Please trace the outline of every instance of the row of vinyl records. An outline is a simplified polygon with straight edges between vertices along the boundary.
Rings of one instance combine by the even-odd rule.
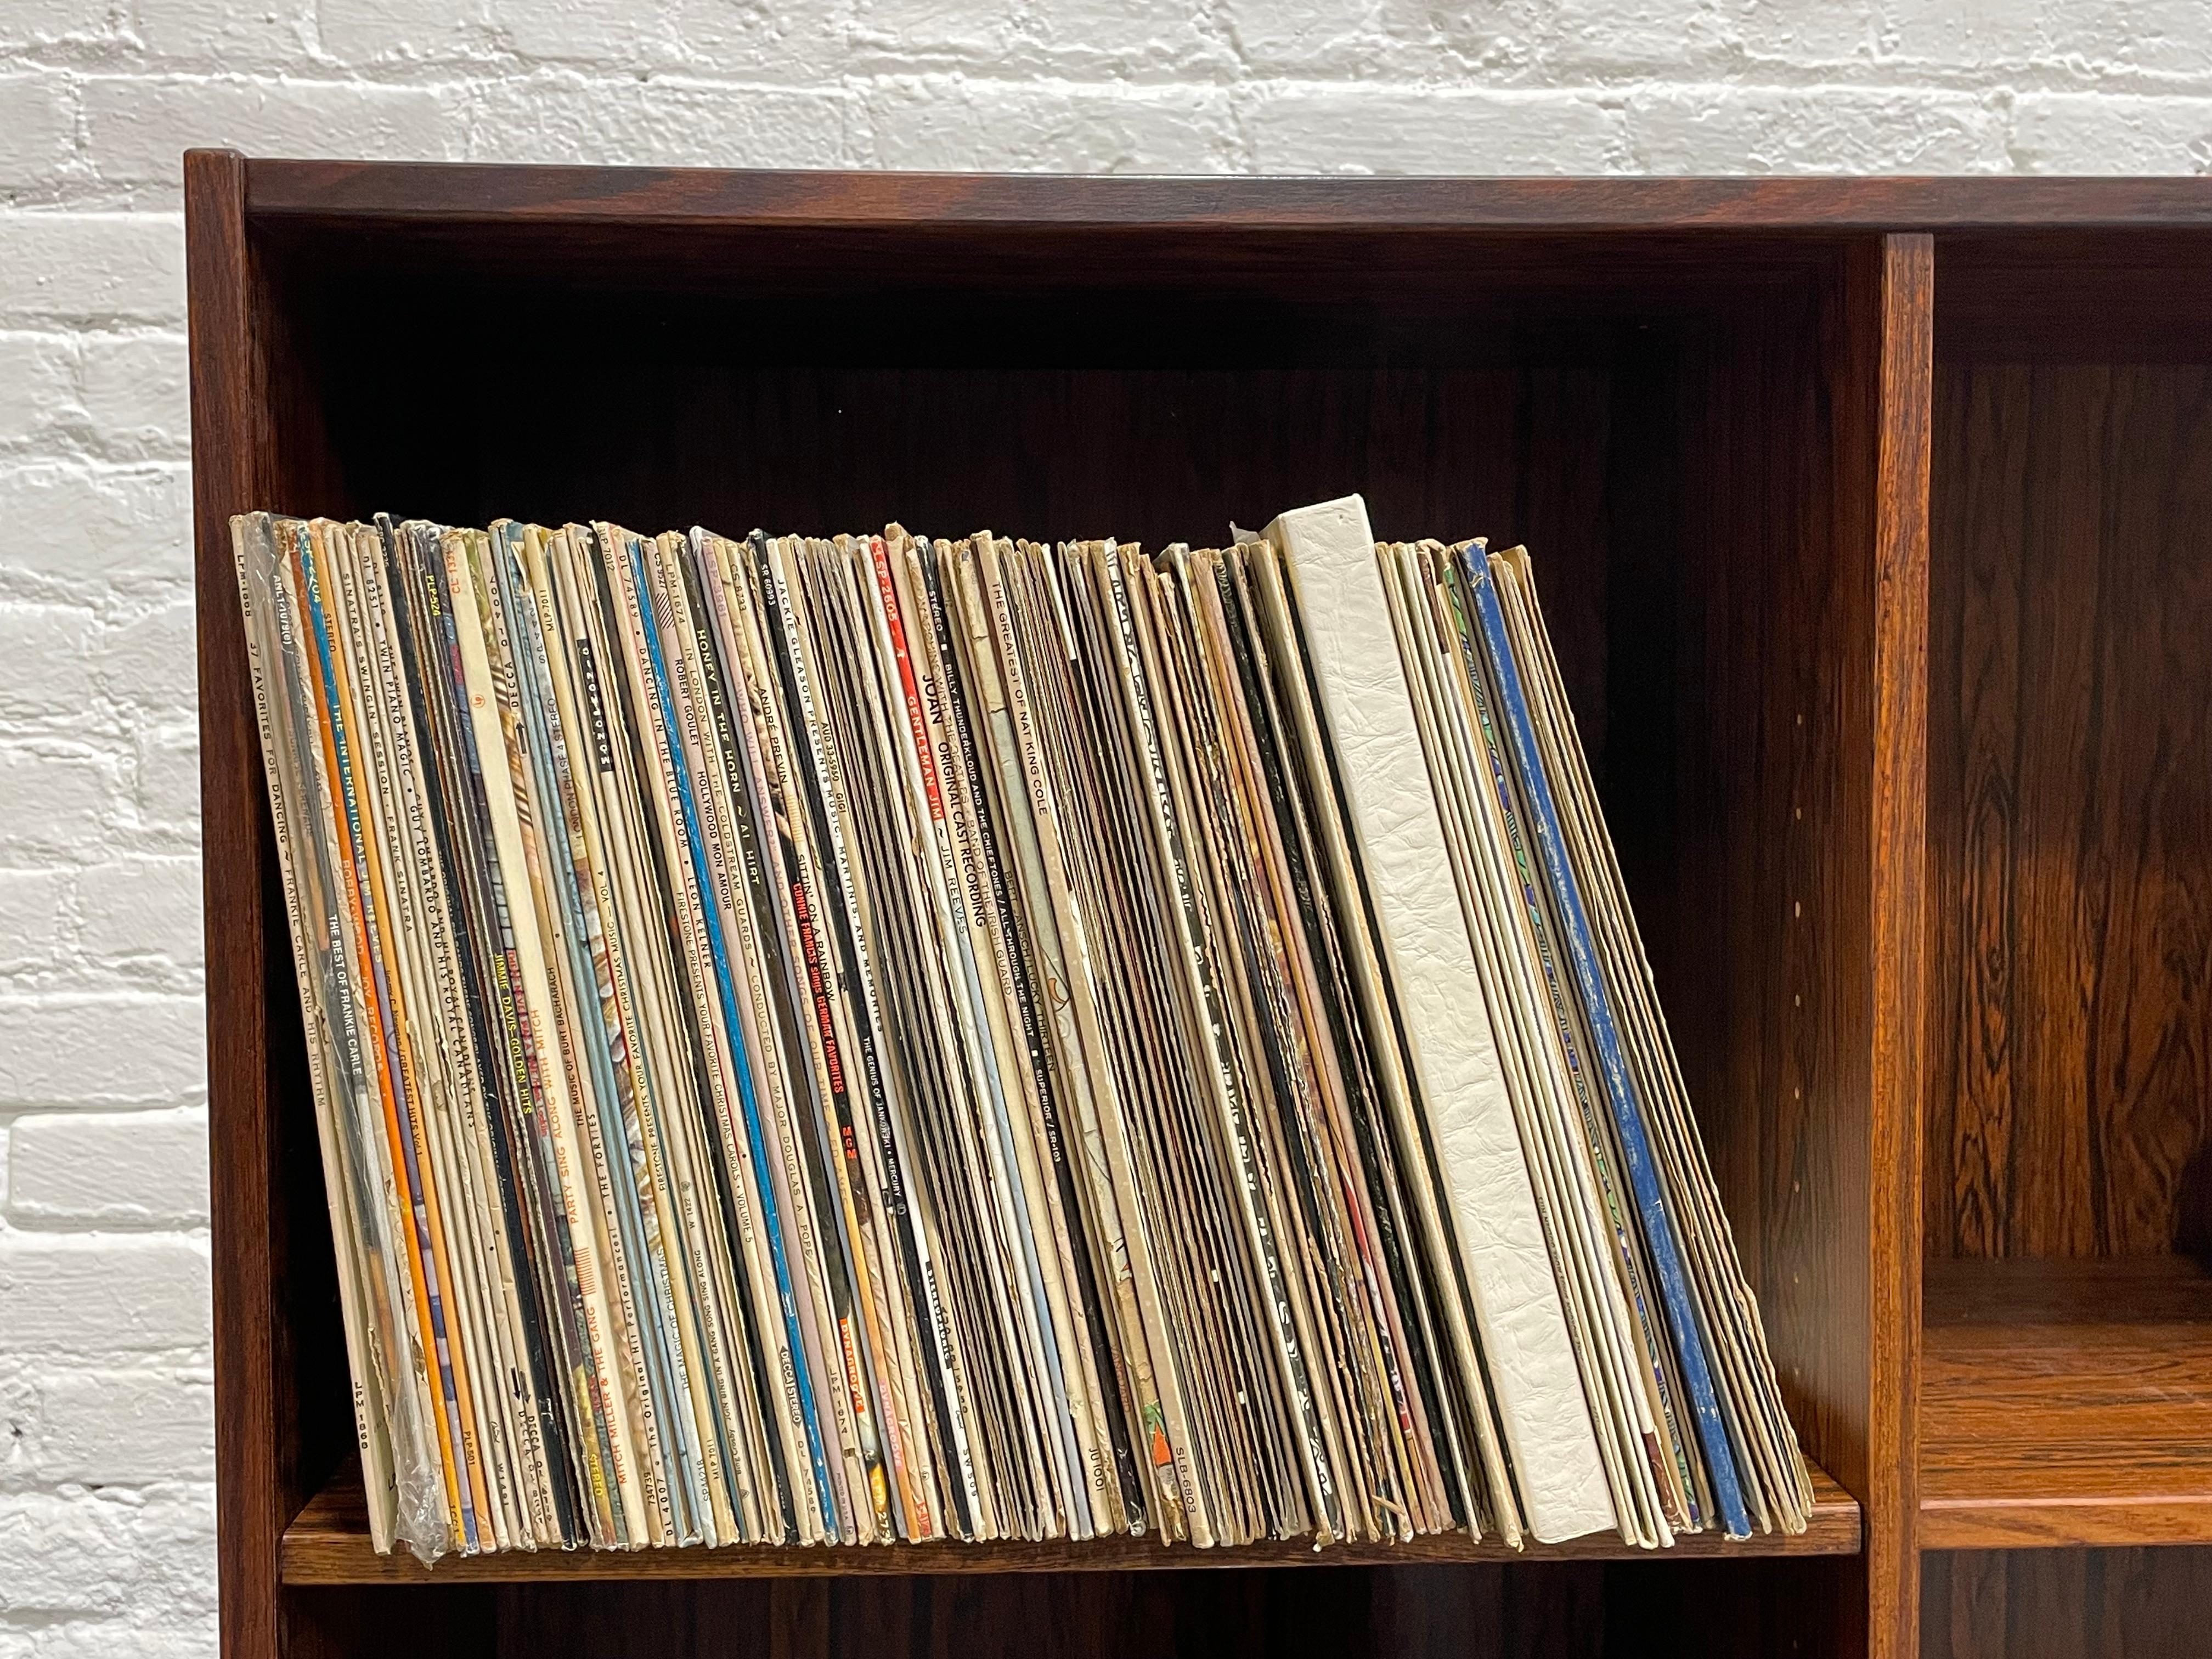
[[[232,529],[306,1030],[374,1544],[416,1552],[947,1540],[1389,1540],[1451,1530],[1550,1541],[1601,1530],[1655,1547],[1688,1530],[1802,1529],[1811,1491],[1683,1089],[1521,550],[1376,543],[1354,496],[1291,513],[1222,550],[884,535],[810,538],[240,517]]]

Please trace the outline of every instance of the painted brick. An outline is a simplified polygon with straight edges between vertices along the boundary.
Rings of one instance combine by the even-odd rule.
[[[185,309],[180,220],[168,214],[69,213],[42,210],[0,211],[0,320],[29,319],[97,323],[181,323]]]
[[[110,1618],[90,1616],[40,1621],[10,1636],[8,1627],[0,1627],[0,1659],[112,1659],[125,1652],[133,1659],[216,1659],[218,1647],[211,1620],[186,1612],[171,1616],[158,1609]]]
[[[1564,0],[1547,19],[1554,33],[1543,55],[1547,71],[1579,78],[1627,75],[1677,82],[1767,78],[1746,73],[1753,66],[1773,64],[1785,82],[1812,69],[1858,66],[1871,70],[1878,57],[1880,12],[1856,0],[1793,0],[1784,6],[1765,0],[1699,0],[1694,4],[1673,4],[1665,0]]]
[[[857,0],[852,16],[855,43],[865,49],[890,50],[902,56],[901,68],[981,68],[1009,60],[1024,44],[1036,17],[1031,8],[979,6],[956,0]]]
[[[2212,173],[2212,99],[2148,98],[2078,94],[2037,94],[2021,96],[2016,106],[2011,143],[2011,161],[2024,172],[2138,173],[2166,170],[2176,159],[2185,159],[2199,173]]]
[[[460,100],[428,88],[345,80],[271,82],[242,78],[99,76],[84,83],[89,148],[103,182],[159,188],[181,197],[181,152],[193,146],[234,146],[293,156],[453,158],[463,153]]]
[[[191,1352],[204,1349],[207,1342],[208,1260],[205,1242],[177,1236],[116,1234],[52,1234],[13,1228],[0,1234],[0,1358],[43,1354],[70,1356],[79,1364],[86,1357],[142,1352]]]
[[[83,339],[78,374],[83,419],[98,441],[98,453],[118,460],[182,459],[189,447],[186,340],[181,332],[160,331],[116,335],[94,335]]]
[[[2018,5],[1957,4],[1954,0],[1895,0],[1884,12],[1886,43],[1898,58],[1948,67],[1958,79],[1984,83],[2019,75],[2060,77],[2087,93],[2100,82],[2147,75],[2193,79],[2199,92],[2212,77],[2212,30],[2197,0],[2104,0],[2094,4],[2069,3],[2067,0],[2032,0]],[[2122,86],[2106,90],[2148,90]]]
[[[1300,86],[1268,99],[1245,118],[1253,166],[1265,172],[1339,172],[1543,173],[1600,173],[1614,169],[1622,162],[1622,117],[1616,102],[1585,93],[1426,91],[1409,89],[1386,95],[1377,89]]]
[[[144,594],[165,581],[173,585],[189,576],[189,469],[179,463],[113,466],[98,464],[41,461],[11,465],[0,461],[0,522],[9,525],[9,534],[0,541],[0,582],[16,572],[49,596],[112,597],[119,590]]]
[[[2198,91],[2212,90],[2212,27],[2199,0],[2120,0],[2111,7],[2064,3],[2063,0],[2042,0],[2037,14],[2049,54],[2065,62],[2083,82],[2085,92],[2098,79],[2118,72],[2188,78]]]
[[[7,7],[0,9],[0,46],[71,45],[112,52],[118,49],[130,21],[130,7],[125,0],[10,0]]]
[[[258,0],[258,3],[239,4],[234,0],[134,0],[137,36],[155,68],[189,68],[208,72],[277,71],[270,78],[280,81],[286,73],[312,76],[325,55],[319,44],[314,0]],[[139,68],[139,61],[126,60],[103,67]]]
[[[495,75],[514,72],[515,60],[493,31],[486,0],[323,0],[315,11],[322,51],[337,62],[357,69],[432,64],[473,65]],[[220,5],[222,0],[179,0],[185,3]]]
[[[75,947],[88,969],[138,969],[157,983],[197,985],[204,949],[200,866],[196,857],[130,859],[80,872],[70,878],[76,915]]]
[[[1064,77],[1079,82],[1111,82],[1118,77],[1175,81],[1187,93],[1189,81],[1232,74],[1238,67],[1232,46],[1202,8],[1173,4],[1170,0],[1050,0],[1041,5],[1000,9],[975,6],[970,0],[857,0],[851,28],[854,67],[901,75],[923,70],[977,72],[979,89],[987,90],[1022,76]],[[1028,90],[1050,92],[1049,85]]]
[[[198,811],[198,765],[196,732],[192,727],[172,726],[155,729],[140,729],[135,735],[134,793],[141,828],[160,834],[190,830],[197,824]]]
[[[198,1000],[185,995],[110,994],[0,999],[0,1109],[79,1104],[167,1104],[199,1097],[204,1087],[204,1025]]]
[[[1745,172],[1968,173],[1998,169],[2005,160],[2000,112],[1971,94],[1934,95],[1830,87],[1789,91],[1723,88],[1639,91],[1628,100],[1627,117],[1632,151],[1639,170],[1668,173],[1705,171],[1716,149],[1737,155]]]
[[[1334,5],[1324,0],[1223,0],[1220,12],[1226,41],[1250,75],[1353,81],[1380,72],[1397,52],[1436,54],[1443,47],[1440,9],[1407,0],[1370,0],[1361,5]],[[1511,9],[1485,7],[1486,17]],[[1406,15],[1389,16],[1395,3]]]
[[[181,594],[130,607],[101,635],[97,645],[96,672],[104,691],[118,707],[140,712],[148,718],[173,717],[175,710],[190,707],[196,695],[196,649],[193,608],[190,599]]]
[[[93,713],[99,686],[94,645],[99,631],[94,612],[78,605],[0,603],[0,720],[14,730],[83,725]]]
[[[159,1481],[206,1481],[213,1474],[212,1390],[207,1372],[183,1368],[57,1370],[19,1361],[13,1369],[0,1365],[0,1415],[14,1431],[9,1441],[0,1441],[0,1480],[15,1484],[138,1485]]]
[[[88,848],[105,845],[120,796],[113,761],[82,744],[41,741],[34,745],[0,746],[0,799],[8,802],[6,815],[0,817],[0,866],[26,867],[56,860],[82,857]],[[0,1075],[5,1075],[9,1061],[0,1055]]]
[[[685,63],[696,75],[793,87],[813,84],[831,88],[850,79],[856,66],[848,46],[849,23],[847,7],[819,4],[795,5],[769,0],[669,0],[672,21]]]
[[[13,1221],[29,1224],[76,1224],[89,1226],[192,1225],[207,1222],[207,1133],[204,1111],[195,1108],[171,1111],[27,1114],[13,1124],[9,1213]]]
[[[0,189],[36,190],[58,185],[76,161],[76,119],[68,80],[58,74],[0,75]]]
[[[551,7],[538,0],[484,0],[493,33],[526,62],[551,64],[575,64],[601,75],[626,69],[682,69],[696,67],[687,63],[668,0],[568,0],[568,3]]]
[[[75,927],[69,915],[68,902],[74,882],[70,872],[60,870],[0,870],[0,984],[22,981],[55,969],[74,943]],[[0,1182],[0,1206],[5,1202],[5,1182]]]
[[[1044,96],[1031,89],[985,88],[959,78],[930,76],[898,83],[896,94],[877,94],[866,108],[866,153],[873,165],[925,170],[950,169],[972,159],[995,171],[1042,171],[1216,173],[1232,167],[1243,148],[1231,100],[1224,90],[1136,88],[1110,91],[1084,88],[1081,96]]]
[[[497,161],[523,159],[584,161],[613,152],[641,162],[791,167],[820,166],[842,149],[845,100],[836,93],[637,81],[586,82],[563,71],[489,84],[475,95],[471,112],[471,158]]]
[[[47,450],[67,444],[67,430],[77,415],[76,349],[67,337],[58,332],[0,331],[0,445],[18,444],[33,450]]]
[[[2027,64],[2042,57],[2046,41],[2039,17],[2040,0],[2017,5],[1984,3],[1958,4],[1955,0],[1897,0],[1882,15],[1885,50],[1897,58],[1920,63],[1982,64],[1995,69]],[[2118,0],[2104,15],[2127,9],[2130,0]]]
[[[0,1557],[10,1568],[0,1587],[0,1614],[27,1620],[40,1613],[88,1613],[122,1615],[114,1629],[127,1638],[115,1651],[136,1652],[127,1631],[156,1607],[174,1624],[179,1615],[211,1611],[215,1599],[211,1538],[204,1524],[205,1489],[194,1483],[163,1483],[149,1488],[0,1494]]]

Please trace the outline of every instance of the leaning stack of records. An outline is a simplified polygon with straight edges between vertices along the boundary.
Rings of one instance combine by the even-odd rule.
[[[827,539],[240,517],[232,526],[310,1059],[374,1542],[416,1551],[1055,1539],[1398,1540],[1449,1531],[1552,1541],[1601,1530],[1654,1547],[1690,1530],[1802,1529],[1811,1492],[1671,1049],[1522,552],[1375,542],[1353,497],[1297,512],[1222,550],[884,535]]]

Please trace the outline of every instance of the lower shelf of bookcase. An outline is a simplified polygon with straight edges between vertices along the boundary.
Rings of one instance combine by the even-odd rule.
[[[2185,1257],[2104,1261],[1931,1261],[1927,1264],[1921,1414],[1920,1545],[1928,1550],[2212,1543],[2212,1275]]]
[[[1764,1534],[1734,1542],[1708,1533],[1686,1538],[1668,1552],[1639,1550],[1605,1535],[1514,1552],[1494,1540],[1474,1543],[1460,1535],[1421,1540],[1403,1546],[1337,1545],[1321,1551],[1295,1541],[1207,1550],[1131,1539],[1030,1544],[937,1544],[842,1548],[747,1547],[623,1551],[520,1552],[447,1559],[428,1569],[404,1552],[381,1557],[372,1548],[357,1470],[349,1469],[309,1502],[283,1534],[279,1571],[283,1582],[295,1585],[729,1578],[1123,1571],[1294,1565],[1405,1565],[1540,1559],[1587,1560],[1853,1554],[1861,1548],[1861,1514],[1856,1501],[1817,1466],[1812,1470],[1816,1504],[1807,1533]]]

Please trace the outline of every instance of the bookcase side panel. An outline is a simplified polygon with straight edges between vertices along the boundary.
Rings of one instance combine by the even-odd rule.
[[[260,764],[243,633],[232,568],[228,518],[251,507],[262,488],[260,390],[245,224],[244,160],[232,152],[191,152],[185,161],[198,623],[203,878],[204,885],[221,1632],[226,1659],[277,1659],[277,1540],[289,1514],[283,1489],[283,1397],[276,1254],[283,1219],[274,1165],[268,1023],[283,963],[268,961]]]
[[[285,313],[284,280],[256,239],[241,157],[227,151],[193,151],[185,166],[208,1056],[221,1631],[227,1659],[263,1659],[319,1650],[305,1628],[295,1629],[278,1581],[281,1532],[349,1453],[355,1439],[330,1232],[288,925],[268,805],[228,526],[231,515],[292,499],[339,512],[338,469],[322,434],[313,363]]]

